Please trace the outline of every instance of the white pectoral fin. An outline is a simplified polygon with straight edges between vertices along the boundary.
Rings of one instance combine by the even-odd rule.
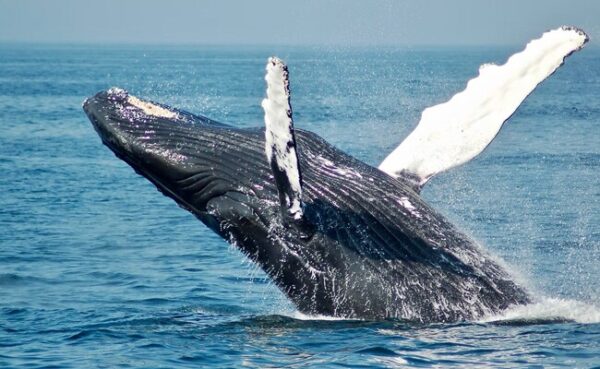
[[[446,102],[423,110],[420,122],[413,132],[380,164],[379,169],[394,177],[405,177],[415,185],[415,189],[419,190],[431,177],[441,172],[469,161],[483,151],[495,137],[505,122],[539,83],[555,72],[563,63],[565,58],[582,47],[588,40],[587,35],[581,30],[571,27],[563,27],[544,33],[541,38],[529,42],[524,50],[511,56],[505,64],[500,66],[488,64],[481,66],[477,77],[469,81],[465,89]]]
[[[278,190],[282,211],[294,220],[300,220],[303,215],[301,178],[298,161],[291,109],[289,83],[287,66],[278,58],[273,57],[268,60],[266,68],[267,96],[262,102],[265,115],[265,152],[271,167]]]

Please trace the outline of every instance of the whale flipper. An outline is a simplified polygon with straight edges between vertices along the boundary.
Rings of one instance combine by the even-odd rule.
[[[265,113],[265,149],[268,161],[271,167],[277,186],[282,214],[296,221],[303,219],[302,194],[302,181],[298,161],[290,100],[290,92],[287,66],[279,59],[275,57],[270,57],[267,63],[265,80],[267,84],[267,96],[261,103]]]
[[[441,172],[465,163],[481,153],[493,140],[501,128],[528,95],[545,79],[556,71],[563,63],[566,57],[582,48],[588,40],[587,35],[581,30],[571,27],[563,27],[544,33],[541,38],[531,41],[524,50],[511,56],[505,64],[500,66],[491,64],[481,66],[477,77],[470,80],[464,90],[455,95],[447,102],[425,109],[418,125],[404,141],[380,164],[379,169],[396,178],[402,177],[418,191],[433,176]]]

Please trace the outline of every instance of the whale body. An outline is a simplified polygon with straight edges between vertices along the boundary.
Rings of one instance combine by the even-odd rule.
[[[375,168],[339,150],[314,133],[293,128],[287,69],[278,59],[270,59],[267,68],[267,97],[264,102],[266,128],[237,128],[204,117],[138,98],[119,88],[100,92],[86,100],[82,106],[104,144],[160,190],[259,265],[302,313],[361,319],[402,319],[424,322],[446,322],[472,319],[500,312],[510,306],[528,303],[533,299],[524,287],[515,282],[500,262],[426,203],[419,194],[420,188],[434,174],[455,165],[454,161],[431,170],[420,157],[421,167],[395,167],[392,159],[387,161],[384,169]],[[564,52],[555,68],[548,70],[542,79],[553,73],[567,55],[587,41],[587,36],[582,44]],[[496,132],[529,92],[518,101],[497,128]],[[534,80],[529,87],[532,91],[539,82]],[[393,154],[402,157],[402,150]],[[463,150],[462,162],[467,161]]]
[[[264,129],[238,129],[215,122],[200,116],[178,111],[175,118],[158,117],[146,114],[129,103],[127,92],[115,90],[100,93],[85,102],[84,108],[103,141],[118,156],[209,227],[241,250],[262,268],[303,313],[360,318],[399,318],[423,321],[455,321],[498,311],[512,304],[527,303],[528,295],[480,247],[429,206],[407,185],[333,147],[314,133],[296,129],[296,135],[303,181],[305,212],[309,225],[292,228],[281,221],[277,188],[264,154]]]

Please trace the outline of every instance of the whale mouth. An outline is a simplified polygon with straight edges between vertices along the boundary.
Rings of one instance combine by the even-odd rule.
[[[210,139],[216,139],[227,133],[222,129],[225,125],[162,105],[140,99],[119,88],[113,88],[100,92],[84,101],[83,108],[102,141],[115,155],[127,163],[139,174],[150,180],[166,195],[173,198],[183,207],[196,213],[205,211],[207,203],[213,198],[232,190],[233,184],[218,174],[210,161],[214,154],[212,148],[205,143]]]

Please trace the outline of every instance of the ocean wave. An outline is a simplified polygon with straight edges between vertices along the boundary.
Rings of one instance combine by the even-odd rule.
[[[568,322],[568,321],[587,324],[596,323],[600,323],[600,307],[587,303],[575,300],[545,297],[531,304],[512,307],[497,315],[486,317],[480,321],[484,323],[511,322]]]

